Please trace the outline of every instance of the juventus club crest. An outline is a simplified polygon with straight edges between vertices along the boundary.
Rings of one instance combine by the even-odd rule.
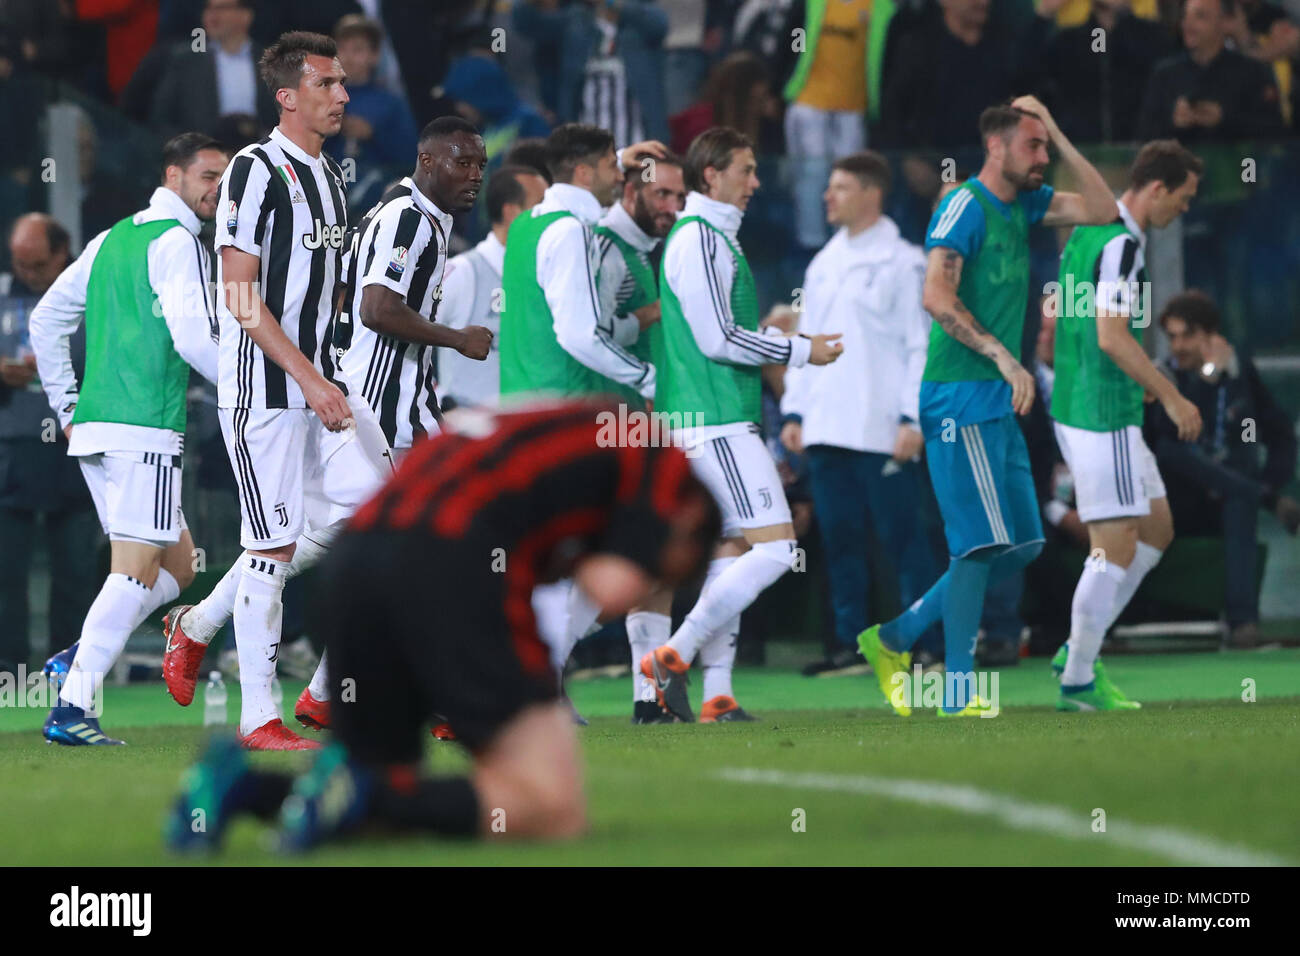
[[[772,497],[770,491],[766,488],[759,488],[758,493],[760,497],[761,505],[764,510],[769,509],[772,505]]]
[[[286,505],[281,501],[274,506],[274,510],[280,522],[280,526],[283,527],[287,526],[288,522],[288,518]]]

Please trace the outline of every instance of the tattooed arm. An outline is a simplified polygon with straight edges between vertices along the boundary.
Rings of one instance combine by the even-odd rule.
[[[1012,388],[1012,406],[1018,414],[1028,413],[1034,398],[1034,379],[1002,343],[983,326],[958,298],[957,292],[964,258],[957,251],[946,247],[934,247],[928,253],[922,305],[951,338],[997,364],[999,372]]]

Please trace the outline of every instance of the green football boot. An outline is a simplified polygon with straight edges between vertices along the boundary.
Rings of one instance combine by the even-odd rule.
[[[911,653],[891,650],[882,644],[879,634],[880,625],[876,623],[862,632],[857,637],[858,646],[875,673],[880,690],[898,715],[906,717],[911,715],[911,708],[905,701],[904,691],[911,676]],[[901,673],[905,678],[894,678]]]

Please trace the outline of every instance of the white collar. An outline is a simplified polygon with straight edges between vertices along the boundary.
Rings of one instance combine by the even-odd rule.
[[[198,217],[182,199],[178,194],[165,187],[159,186],[152,193],[148,207],[133,216],[133,221],[139,224],[167,219],[175,219],[193,235],[198,235],[202,225]]]
[[[626,210],[620,200],[612,206],[599,221],[599,225],[607,227],[638,251],[648,253],[657,246],[660,240],[645,233]]]
[[[588,226],[594,225],[601,217],[601,207],[596,198],[589,190],[566,183],[554,183],[545,191],[542,201],[535,207],[534,216],[557,211],[570,212]]]
[[[499,275],[503,274],[503,266],[505,247],[493,233],[489,232],[485,238],[477,244],[475,248]]]
[[[320,156],[312,157],[296,144],[289,139],[277,125],[270,133],[270,138],[277,143],[283,151],[302,162],[315,166],[323,162]]]
[[[1144,249],[1146,237],[1144,230],[1138,225],[1131,212],[1121,200],[1116,200],[1117,205],[1121,219],[1126,227],[1138,240],[1140,247]]]
[[[836,234],[843,242],[847,251],[855,257],[860,257],[867,261],[882,261],[893,257],[894,251],[894,244],[899,238],[900,234],[897,226],[889,217],[882,215],[871,226],[854,236],[849,235],[846,227],[842,227]]]
[[[454,221],[452,214],[443,212],[429,197],[425,196],[409,175],[401,180],[401,184],[410,188],[412,195],[418,204],[442,226],[445,237],[449,237]]]
[[[743,218],[743,211],[731,204],[718,201],[692,190],[687,196],[682,216],[699,216],[734,238]]]

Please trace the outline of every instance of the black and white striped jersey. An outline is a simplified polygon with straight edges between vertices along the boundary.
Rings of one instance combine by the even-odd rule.
[[[408,307],[434,322],[447,260],[447,243],[453,221],[406,177],[384,194],[354,231],[346,257],[346,288],[342,310],[335,328],[335,358],[350,390],[359,390],[375,413],[391,448],[409,448],[417,437],[436,432],[440,414],[436,393],[434,347],[402,341],[367,328],[362,311],[362,291],[369,285],[381,284],[402,296]]]
[[[337,282],[342,278],[342,255],[347,224],[345,191],[340,166],[327,156],[311,157],[275,128],[268,138],[239,150],[223,175],[217,212],[216,237],[219,326],[218,398],[221,408],[301,408],[307,405],[295,380],[259,349],[228,308],[220,252],[227,245],[260,257],[259,296],[289,338],[328,379],[335,373],[329,348]],[[248,291],[234,290],[235,295],[248,296]]]

